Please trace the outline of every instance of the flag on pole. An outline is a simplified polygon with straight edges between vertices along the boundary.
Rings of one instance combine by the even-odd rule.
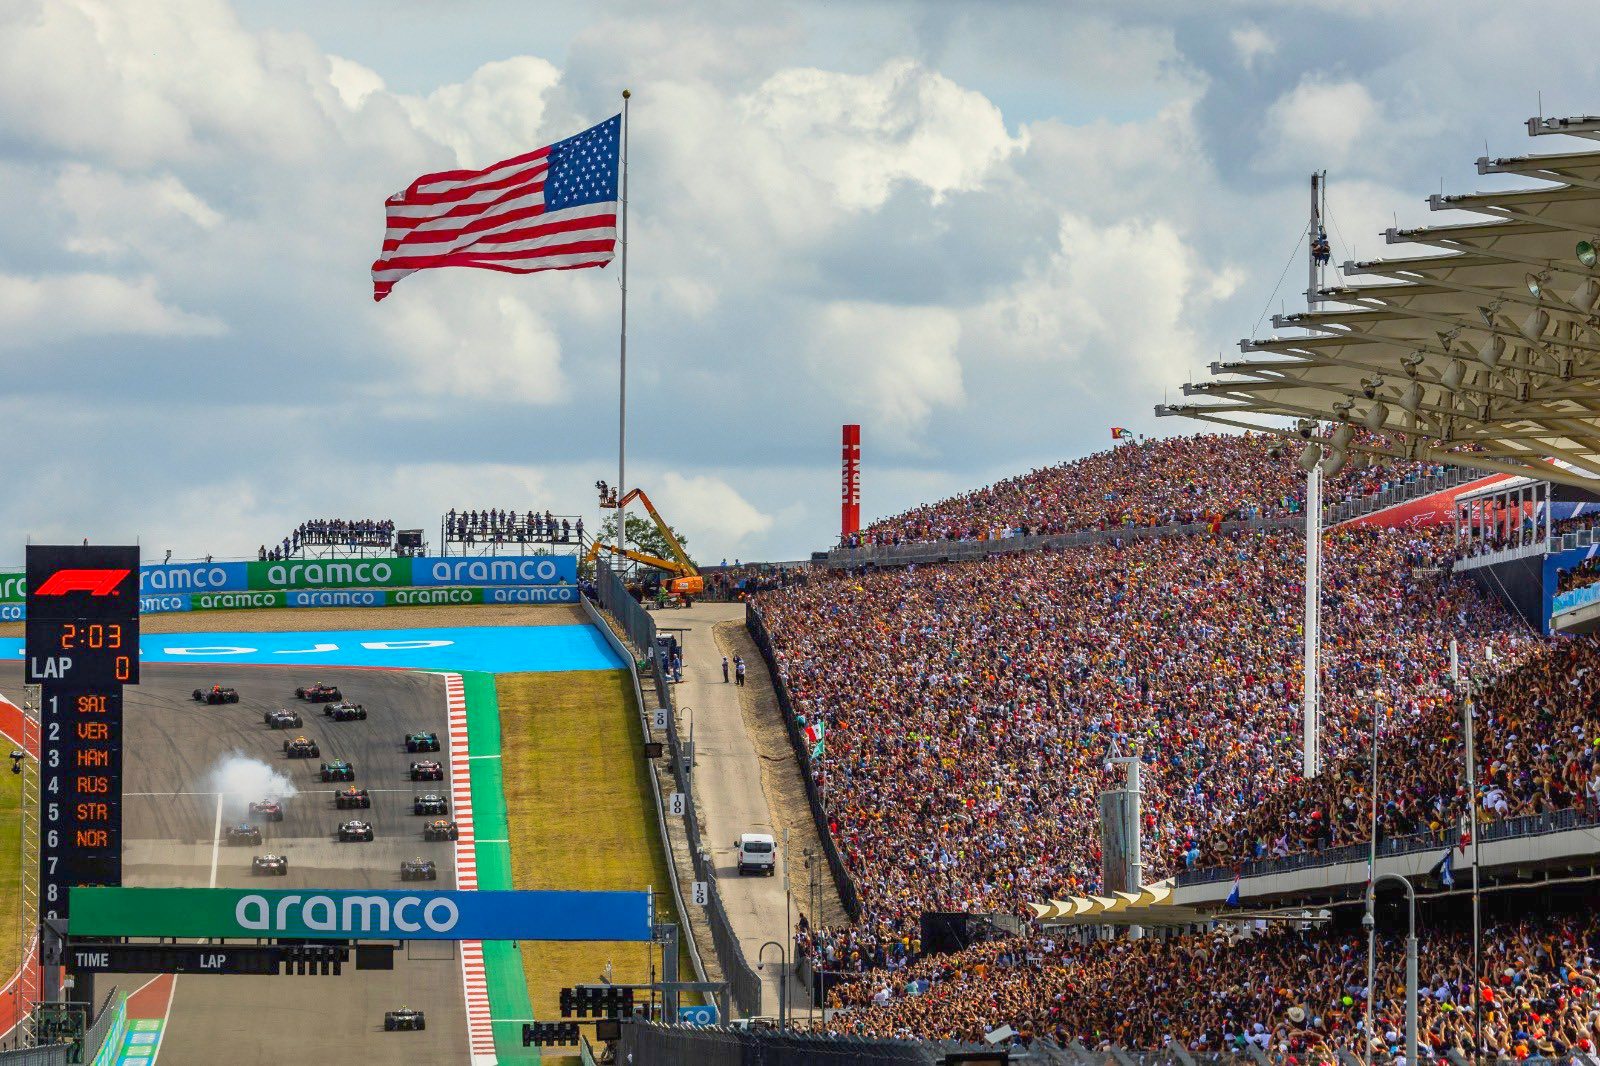
[[[424,175],[386,201],[387,226],[381,255],[372,265],[375,301],[384,300],[398,280],[416,271],[438,267],[471,267],[514,273],[606,266],[616,254],[621,120],[620,114],[576,135],[480,170],[453,170]]]
[[[1229,907],[1240,907],[1241,875],[1237,873],[1231,889],[1231,890],[1225,901],[1225,905]]]
[[[1111,427],[1111,437],[1113,441],[1127,439],[1133,439],[1134,435],[1132,431],[1123,427]]]
[[[1453,888],[1455,882],[1453,875],[1453,850],[1448,847],[1442,859],[1431,869],[1430,874],[1437,879],[1446,888]]]
[[[814,746],[811,752],[811,759],[819,759],[823,756],[825,748],[825,742],[819,739]]]
[[[820,719],[805,725],[804,734],[806,741],[813,745],[821,744],[826,732],[825,723]]]

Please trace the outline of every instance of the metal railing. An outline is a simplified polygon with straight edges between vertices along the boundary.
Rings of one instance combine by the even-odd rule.
[[[1427,475],[1414,475],[1389,489],[1330,506],[1324,509],[1324,525],[1330,525],[1371,514],[1428,495],[1475,481],[1492,475],[1482,471],[1474,471],[1469,468],[1448,466],[1441,474]]]
[[[0,1064],[7,1066],[68,1066],[72,1061],[70,1044],[57,1044],[6,1051],[0,1051]]]
[[[745,623],[769,670],[780,711],[793,750],[802,772],[808,800],[824,854],[835,882],[843,907],[852,921],[860,920],[861,904],[854,882],[845,867],[829,828],[829,822],[813,772],[809,749],[801,736],[798,722],[784,680],[776,662],[769,635],[755,602],[747,602]]]
[[[626,589],[614,571],[602,560],[597,563],[596,585],[601,604],[619,621],[635,647],[648,650],[649,666],[658,697],[658,705],[669,711],[665,716],[670,770],[677,788],[685,797],[683,824],[695,878],[707,884],[706,916],[716,954],[736,1009],[747,1017],[762,1013],[762,985],[759,976],[749,964],[721,897],[715,866],[704,843],[694,800],[692,770],[679,736],[673,689],[666,679],[662,663],[663,656],[654,619]]]
[[[1588,605],[1600,599],[1600,582],[1583,587],[1556,594],[1553,600],[1552,614],[1557,614]]]
[[[1359,842],[1316,851],[1251,860],[1237,866],[1217,866],[1179,872],[1176,876],[1179,887],[1209,884],[1232,879],[1237,874],[1243,877],[1263,876],[1365,861],[1371,852],[1370,842]],[[1479,825],[1479,843],[1540,836],[1575,829],[1600,826],[1600,809],[1567,808],[1559,811],[1515,817]],[[1454,837],[1444,833],[1426,833],[1380,838],[1377,850],[1379,858],[1411,854],[1436,849],[1456,842]]]

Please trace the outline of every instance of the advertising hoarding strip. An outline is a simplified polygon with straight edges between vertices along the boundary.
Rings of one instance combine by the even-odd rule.
[[[463,672],[470,759],[471,789],[475,798],[477,881],[483,890],[509,890],[513,888],[508,823],[501,767],[501,749],[502,737],[494,674],[476,671]],[[495,1052],[502,1063],[538,1062],[539,1058],[521,1045],[521,1020],[533,1017],[520,951],[511,940],[484,941],[482,948],[492,1017],[506,1020],[493,1022]]]
[[[220,610],[337,607],[423,606],[477,604],[578,604],[580,592],[573,584],[540,585],[479,587],[445,586],[409,587],[393,589],[273,589],[179,593],[145,593],[140,596],[140,614]],[[23,603],[0,603],[0,622],[25,620],[26,612]]]

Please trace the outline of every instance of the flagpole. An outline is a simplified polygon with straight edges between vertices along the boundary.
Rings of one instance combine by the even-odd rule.
[[[628,146],[630,89],[623,89],[622,94],[623,103],[621,136],[622,148],[621,168],[620,271],[621,303],[620,326],[618,467],[617,496],[618,501],[616,539],[619,552],[625,549],[625,507],[622,502],[627,493],[625,473],[626,404],[627,252],[628,218]],[[618,561],[626,568],[626,555]]]

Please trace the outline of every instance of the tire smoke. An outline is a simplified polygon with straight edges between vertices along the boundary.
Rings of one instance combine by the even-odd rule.
[[[243,813],[251,802],[269,798],[286,802],[297,794],[297,788],[287,777],[262,760],[234,751],[223,757],[211,771],[209,777],[209,791],[223,793],[225,811]]]

